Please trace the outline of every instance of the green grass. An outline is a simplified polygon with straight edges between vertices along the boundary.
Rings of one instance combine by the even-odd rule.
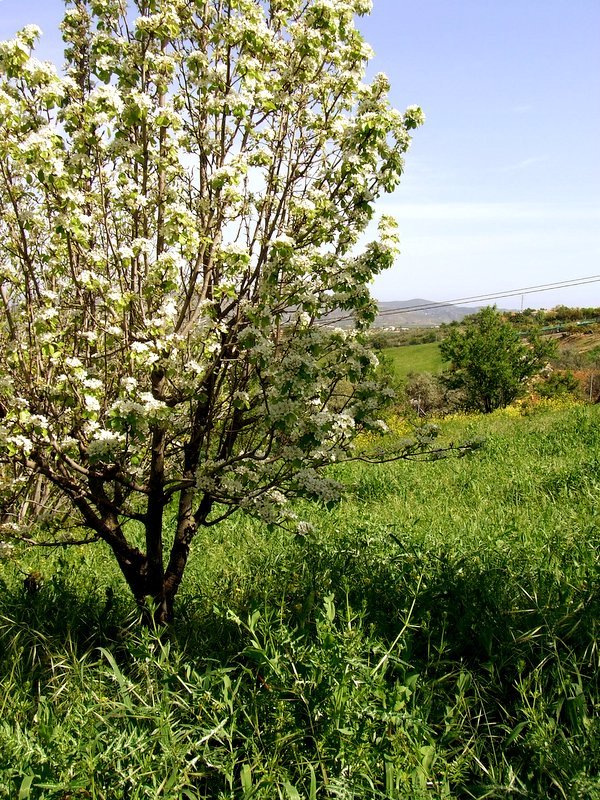
[[[441,356],[438,342],[430,343],[387,348],[383,352],[384,358],[390,365],[393,373],[397,379],[404,379],[411,373],[417,373],[428,372],[434,374],[441,373],[446,365]]]
[[[560,798],[594,800],[600,799],[599,578],[600,407],[576,407],[520,416],[506,412],[445,420],[441,434],[449,441],[483,436],[485,446],[467,457],[424,464],[345,465],[335,471],[348,487],[346,498],[330,509],[305,503],[297,509],[314,524],[314,534],[294,538],[238,516],[198,537],[178,605],[177,625],[164,640],[134,627],[134,609],[104,548],[58,553],[26,553],[0,567],[0,798],[96,799],[181,798],[283,800],[339,798],[417,800],[424,798]],[[26,592],[22,575],[34,568],[44,576],[38,592]]]

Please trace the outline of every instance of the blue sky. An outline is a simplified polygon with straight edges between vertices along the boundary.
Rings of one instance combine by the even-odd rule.
[[[416,102],[424,108],[428,121],[416,134],[406,161],[405,180],[389,204],[400,225],[404,251],[395,268],[377,282],[376,291],[381,299],[417,296],[446,299],[559,282],[600,273],[600,8],[597,0],[440,0],[375,0],[373,13],[360,27],[377,54],[371,67],[388,74],[392,82],[392,101],[399,107]],[[524,296],[524,306],[600,305],[600,282],[584,286]],[[520,297],[497,302],[504,307],[520,307]]]
[[[594,0],[421,0],[374,0],[373,13],[358,24],[376,53],[369,72],[384,71],[392,81],[392,102],[401,109],[415,102],[424,108],[428,122],[415,134],[402,186],[379,204],[382,212],[394,214],[399,223],[403,251],[394,268],[376,281],[373,292],[381,300],[401,300],[419,297],[438,301],[508,291],[600,274],[600,2]],[[62,60],[58,27],[64,5],[58,0],[0,0],[0,39],[9,38],[20,26],[35,21],[45,32],[39,56]],[[557,304],[600,306],[600,282],[497,301],[503,307],[550,307]]]

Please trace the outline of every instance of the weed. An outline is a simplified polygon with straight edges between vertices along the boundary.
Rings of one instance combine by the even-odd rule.
[[[237,516],[195,540],[187,582],[180,595],[177,625],[166,635],[136,630],[134,609],[103,549],[67,553],[13,552],[0,565],[0,798],[127,800],[158,798],[197,800],[366,798],[396,800],[467,798],[555,798],[598,800],[600,793],[599,589],[597,504],[600,455],[600,412],[597,407],[569,406],[528,414],[457,415],[441,423],[446,440],[484,437],[484,447],[471,457],[425,464],[345,465],[334,469],[349,491],[333,509],[301,502],[295,511],[312,523],[313,533],[295,538]],[[37,572],[41,577],[33,593],[25,590],[22,577]]]

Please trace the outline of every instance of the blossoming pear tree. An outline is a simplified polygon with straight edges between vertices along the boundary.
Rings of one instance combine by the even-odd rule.
[[[368,0],[77,0],[68,5],[62,25],[66,63],[62,72],[32,56],[39,30],[31,25],[0,46],[0,455],[5,468],[41,477],[67,500],[75,523],[110,547],[136,600],[155,609],[156,622],[169,622],[194,535],[241,509],[275,524],[301,525],[285,505],[294,495],[331,499],[337,488],[321,468],[346,456],[357,431],[377,428],[381,398],[364,332],[376,313],[367,287],[374,275],[391,265],[397,249],[393,221],[381,219],[376,239],[359,248],[379,195],[398,186],[411,131],[423,121],[418,107],[399,113],[388,104],[388,81],[381,73],[365,83],[365,68],[371,52],[354,25],[356,16],[370,11]],[[29,533],[68,544],[70,527]],[[348,331],[327,322],[340,311],[354,320]]]

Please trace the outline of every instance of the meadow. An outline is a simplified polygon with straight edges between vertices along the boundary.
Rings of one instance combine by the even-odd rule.
[[[420,344],[406,345],[398,347],[391,347],[383,349],[383,358],[385,363],[396,378],[402,380],[412,373],[418,373],[427,372],[433,374],[441,373],[446,365],[440,353],[438,341]]]
[[[177,622],[166,636],[137,627],[135,611],[115,566],[101,545],[85,549],[22,551],[0,562],[0,798],[139,800],[143,798],[251,800],[512,798],[600,799],[598,496],[600,492],[600,406],[538,404],[477,416],[454,416],[441,421],[441,442],[479,441],[480,447],[468,455],[423,463],[347,464],[333,470],[348,489],[342,500],[329,508],[305,502],[296,509],[314,528],[305,536],[295,536],[238,516],[198,536],[177,607]],[[407,423],[397,421],[399,436],[407,432]]]

